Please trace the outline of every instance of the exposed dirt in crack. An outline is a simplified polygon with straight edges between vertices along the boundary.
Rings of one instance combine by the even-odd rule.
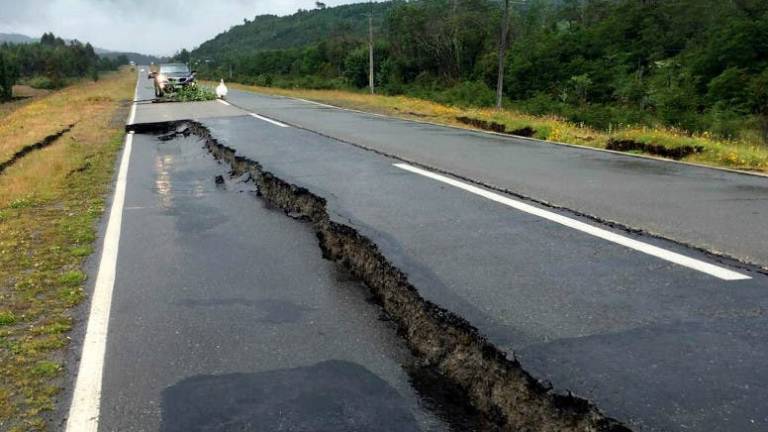
[[[609,139],[605,149],[624,152],[635,151],[640,151],[654,155],[670,158],[674,160],[680,160],[693,154],[701,153],[705,150],[703,146],[694,146],[686,145],[672,148],[659,144],[651,144],[630,140]]]
[[[229,165],[233,176],[248,175],[258,187],[260,196],[271,205],[279,208],[292,217],[305,220],[312,224],[324,257],[336,263],[365,284],[391,320],[396,323],[400,333],[423,368],[431,371],[451,389],[504,431],[629,431],[618,422],[605,416],[590,402],[572,395],[557,394],[527,373],[516,359],[509,359],[506,354],[491,344],[472,326],[462,318],[424,299],[410,282],[405,274],[391,264],[374,243],[349,226],[331,220],[326,208],[326,201],[304,188],[286,182],[266,170],[257,162],[238,156],[234,150],[219,143],[202,125],[192,122],[172,122],[152,125],[138,125],[133,129],[138,133],[144,132],[163,133],[165,137],[192,134],[199,136],[210,153],[217,159]]]
[[[482,130],[490,131],[498,133],[518,136],[527,137],[533,137],[537,131],[529,126],[519,128],[509,131],[505,125],[495,122],[463,116],[460,116],[455,119],[460,122]]]
[[[44,138],[36,143],[25,146],[12,155],[9,159],[1,163],[0,164],[0,174],[2,174],[5,170],[13,165],[21,159],[34,151],[40,150],[53,144],[62,136],[72,130],[76,123],[74,123],[59,131]]]

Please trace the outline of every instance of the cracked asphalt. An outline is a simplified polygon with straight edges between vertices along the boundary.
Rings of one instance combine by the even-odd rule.
[[[367,236],[427,299],[467,319],[496,346],[519,359],[525,369],[560,392],[571,391],[594,402],[606,414],[639,431],[756,431],[768,429],[768,297],[768,276],[752,266],[681,245],[681,241],[757,262],[768,262],[763,241],[768,234],[763,218],[768,179],[439,127],[333,109],[304,102],[231,91],[232,107],[216,102],[193,104],[139,104],[136,123],[194,119],[209,129],[213,137],[278,177],[326,199],[331,217]],[[429,390],[413,387],[412,358],[376,306],[366,301],[365,289],[322,259],[310,227],[267,207],[254,195],[254,184],[229,177],[192,136],[161,143],[155,136],[136,134],[130,166],[104,370],[100,431],[263,430],[484,430],[471,418],[446,414],[454,411],[433,400]],[[558,214],[675,253],[746,275],[748,280],[728,281],[578,231],[396,167],[401,160],[360,148],[365,147],[576,210],[553,210]],[[623,231],[580,216],[580,212],[665,235],[674,241]],[[288,124],[286,128],[252,117],[251,112]],[[140,81],[139,99],[151,93],[150,81]],[[216,185],[215,176],[224,175],[226,184]]]

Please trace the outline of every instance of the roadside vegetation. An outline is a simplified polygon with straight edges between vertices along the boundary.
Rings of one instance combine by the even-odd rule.
[[[83,285],[86,277],[81,269],[83,262],[93,251],[98,219],[103,211],[112,176],[115,157],[123,142],[125,122],[135,83],[135,74],[127,68],[119,72],[106,73],[99,82],[85,81],[31,101],[0,118],[0,164],[21,149],[73,125],[72,129],[47,147],[30,152],[0,173],[0,430],[14,432],[47,430],[46,413],[52,410],[63,379],[64,350],[69,342],[68,333],[73,324],[72,308],[84,298]]]
[[[207,101],[214,100],[217,98],[213,89],[208,86],[199,84],[182,87],[164,97],[164,100],[171,102],[186,102]]]
[[[536,137],[606,148],[611,138],[638,142],[620,147],[648,153],[648,149],[691,146],[697,150],[684,159],[753,170],[765,170],[765,150],[768,146],[768,3],[762,0],[678,0],[673,2],[626,0],[529,0],[523,5],[513,2],[510,18],[510,42],[505,61],[503,113],[486,111],[495,104],[498,51],[502,6],[495,0],[417,0],[351,5],[298,12],[288,17],[260,16],[236,26],[190,52],[181,51],[176,59],[193,62],[200,75],[216,81],[220,78],[264,88],[339,90],[335,98],[361,100],[352,93],[365,91],[368,84],[367,13],[374,14],[376,90],[379,94],[403,98],[368,100],[371,105],[428,100],[450,108],[453,114],[468,111],[486,122],[495,118],[515,131],[523,122],[536,131]],[[394,110],[417,112],[403,104]]]
[[[51,33],[45,33],[39,43],[21,44],[0,44],[0,102],[6,102],[22,95],[14,95],[13,89],[16,84],[20,84],[37,89],[58,89],[86,77],[95,81],[99,79],[99,74],[106,71],[113,71],[122,65],[128,64],[128,58],[124,55],[113,58],[99,57],[89,43],[83,44],[78,41],[67,42]]]

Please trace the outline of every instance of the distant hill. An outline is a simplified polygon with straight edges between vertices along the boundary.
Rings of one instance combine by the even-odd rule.
[[[0,33],[0,43],[4,43],[4,42],[17,44],[22,43],[31,43],[38,42],[40,38],[32,38],[28,36],[20,34],[14,33]]]
[[[372,3],[353,4],[307,11],[303,10],[288,16],[262,15],[238,25],[202,44],[192,52],[194,58],[213,59],[221,59],[231,53],[240,55],[269,50],[299,47],[318,42],[329,37],[340,36],[364,39],[368,30],[368,14],[372,9],[375,29],[381,28],[386,11],[392,7],[392,2]]]
[[[140,64],[161,63],[169,59],[166,57],[160,57],[131,52],[121,52],[113,51],[97,47],[94,47],[94,51],[100,56],[105,58],[114,59],[122,55],[127,56],[128,60]],[[0,33],[0,43],[22,44],[39,42],[41,38],[35,38],[20,34],[14,33]],[[63,39],[69,43],[73,40],[71,39]]]

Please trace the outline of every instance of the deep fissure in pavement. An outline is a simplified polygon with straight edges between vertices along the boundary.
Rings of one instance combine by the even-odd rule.
[[[629,431],[616,420],[605,417],[591,402],[570,394],[564,395],[555,393],[546,385],[533,378],[515,358],[509,359],[506,354],[490,343],[466,320],[424,299],[402,271],[391,264],[374,243],[351,227],[331,220],[324,199],[299,186],[284,181],[263,168],[259,162],[238,156],[235,150],[219,143],[203,125],[188,121],[139,125],[131,127],[136,133],[163,133],[163,139],[171,139],[177,135],[194,135],[199,137],[213,157],[229,165],[233,176],[249,175],[258,188],[260,196],[270,204],[283,210],[286,214],[303,219],[312,224],[324,257],[336,263],[364,283],[389,317],[397,324],[399,332],[412,352],[422,365],[447,383],[445,387],[458,394],[504,430],[515,431]]]

